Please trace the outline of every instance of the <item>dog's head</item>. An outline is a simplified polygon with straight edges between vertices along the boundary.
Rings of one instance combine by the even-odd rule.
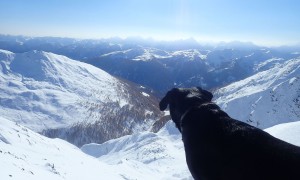
[[[180,122],[182,116],[189,108],[200,105],[204,103],[209,102],[212,100],[213,95],[209,92],[198,87],[196,88],[175,88],[167,92],[166,96],[161,100],[159,105],[161,111],[165,110],[168,106],[169,105],[170,114],[172,119],[175,123],[177,128],[181,131],[180,124],[182,123]]]

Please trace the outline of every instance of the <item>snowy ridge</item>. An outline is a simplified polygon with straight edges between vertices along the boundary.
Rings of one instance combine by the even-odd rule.
[[[258,127],[263,128],[267,128],[282,123],[296,121],[300,121],[300,58],[296,59],[293,59],[281,64],[277,64],[275,67],[265,71],[260,72],[248,78],[231,84],[225,87],[220,89],[215,92],[215,102],[232,117],[241,120]]]
[[[80,147],[83,143],[94,141],[96,137],[92,140],[90,136],[96,136],[98,133],[98,143],[127,134],[148,129],[150,129],[155,120],[162,114],[157,107],[158,100],[151,95],[145,97],[145,92],[131,84],[120,80],[97,68],[91,65],[70,59],[64,56],[54,54],[41,51],[32,51],[25,53],[13,53],[1,50],[0,53],[0,114],[4,117],[37,131],[41,131],[51,129],[60,129],[57,131],[44,133],[52,137],[57,137],[68,139]],[[75,126],[83,132],[86,126],[99,128],[88,131],[95,133],[93,135],[73,134],[73,138],[65,136],[70,134],[67,129]],[[83,140],[74,139],[75,136],[86,136],[80,138]],[[98,126],[93,126],[96,122]]]

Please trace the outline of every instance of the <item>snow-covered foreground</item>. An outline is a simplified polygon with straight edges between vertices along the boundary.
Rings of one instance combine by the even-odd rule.
[[[139,167],[125,177],[131,179],[192,179],[192,178],[187,168],[184,155],[184,150],[180,134],[173,123],[169,121],[162,130],[157,133],[152,133],[146,132],[128,136],[106,142],[102,144],[87,144],[81,148],[84,152],[98,158],[101,162],[105,162],[112,165],[125,168],[129,166],[132,167]],[[288,123],[279,125],[266,129],[267,132],[278,138],[293,144],[300,146],[300,121],[298,122]]]
[[[108,151],[112,152],[98,159],[83,153],[81,150],[65,141],[58,139],[50,139],[34,132],[16,123],[0,117],[0,180],[17,179],[17,180],[34,179],[45,179],[58,180],[63,179],[76,180],[89,179],[87,180],[98,179],[108,179],[112,180],[127,179],[190,179],[190,175],[185,162],[184,152],[179,133],[174,128],[172,123],[168,123],[163,130],[156,134],[148,132],[127,136],[107,142],[102,145],[87,145],[86,148],[92,148],[94,153],[99,150],[99,146],[104,147],[101,152]]]
[[[107,163],[116,166],[120,169],[131,167],[132,172],[127,173],[125,177],[128,179],[180,179],[192,179],[186,164],[183,144],[181,139],[181,135],[175,126],[173,122],[169,121],[158,133],[145,132],[132,135],[125,136],[121,138],[109,141],[102,144],[90,144],[84,145],[81,150],[99,159],[99,161]]]
[[[162,179],[192,179],[190,174],[186,165],[183,145],[181,140],[181,136],[170,120],[163,129],[157,133],[153,133],[147,132],[126,136],[106,142],[102,144],[89,144],[82,147],[82,151],[78,148],[60,139],[50,139],[36,133],[16,123],[0,117],[0,180],[7,180],[12,179],[21,180],[30,179],[59,180],[64,179],[68,180],[97,179],[108,179],[112,180],[127,179],[139,179],[143,180]],[[266,131],[279,138],[299,146],[300,144],[300,122],[294,122],[275,126],[266,130]]]
[[[116,168],[101,162],[83,153],[77,147],[59,139],[50,139],[42,136],[20,125],[3,118],[0,118],[0,180],[16,179],[23,180],[30,179],[42,180],[52,179],[50,180],[68,179],[90,179],[122,179]]]

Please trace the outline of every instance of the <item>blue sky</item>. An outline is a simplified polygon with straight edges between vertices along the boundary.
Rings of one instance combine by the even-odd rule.
[[[5,34],[39,36],[56,36],[86,38],[104,38],[114,36],[119,36],[123,37],[132,36],[152,37],[156,39],[176,39],[193,37],[198,40],[203,41],[229,41],[233,40],[250,41],[260,44],[268,45],[293,44],[300,42],[300,0],[0,0],[0,34]]]

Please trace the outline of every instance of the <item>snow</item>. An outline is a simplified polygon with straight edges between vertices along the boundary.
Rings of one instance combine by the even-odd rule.
[[[207,58],[207,55],[203,55],[199,50],[195,49],[186,50],[174,51],[166,51],[154,48],[144,47],[138,47],[140,48],[131,49],[120,51],[116,51],[102,55],[101,57],[105,57],[105,58],[109,57],[113,59],[127,59],[135,61],[150,61],[154,59],[170,59],[172,58],[191,61],[201,59],[199,60],[203,60]]]
[[[64,127],[79,122],[86,121],[91,122],[101,120],[102,112],[94,110],[96,105],[100,109],[108,103],[116,103],[121,108],[129,104],[130,96],[124,92],[125,87],[122,82],[100,69],[88,64],[73,60],[63,56],[41,51],[32,51],[25,53],[14,53],[4,50],[0,50],[0,113],[2,116],[24,125],[36,131],[40,131],[43,129]]]
[[[204,60],[207,58],[207,55],[205,55],[201,54],[198,50],[194,49],[189,49],[191,50],[186,50],[176,51],[172,52],[171,55],[176,57],[177,56],[183,59],[189,59],[187,60],[191,61],[199,59]]]
[[[68,180],[85,179],[109,179],[113,180],[128,179],[160,179],[164,180],[169,179],[192,179],[186,165],[183,146],[180,134],[172,122],[167,123],[165,127],[158,133],[145,132],[123,137],[109,141],[101,145],[93,144],[86,145],[81,149],[95,157],[87,155],[76,147],[60,139],[49,139],[26,128],[16,123],[0,117],[0,179],[6,180],[11,178],[19,180],[28,179],[46,179],[57,180],[64,179]]]
[[[150,95],[144,92],[142,92],[142,95],[147,97],[151,96]]]
[[[289,82],[290,85],[294,85],[292,84],[295,83],[300,77],[294,77],[290,79]]]
[[[296,122],[286,123],[277,125],[270,128],[265,129],[265,131],[278,138],[282,140],[298,146],[300,146],[300,121],[298,121]]]
[[[144,48],[142,51],[141,55],[139,55],[135,57],[132,58],[132,60],[139,61],[147,61],[157,58],[162,59],[171,57],[169,53],[165,51],[153,48]]]
[[[131,179],[192,179],[186,164],[184,150],[181,135],[175,126],[173,122],[169,121],[158,133],[144,132],[132,135],[125,136],[114,140],[111,140],[102,144],[89,144],[85,145],[80,149],[84,152],[99,159],[99,161],[115,166],[117,166],[121,169],[127,167],[136,168],[131,173],[126,173],[126,178]]]
[[[300,59],[293,59],[278,65],[268,70],[260,72],[252,76],[240,81],[231,84],[218,90],[214,94],[215,96],[214,101],[225,111],[232,117],[263,129],[279,124],[288,122],[299,121],[300,119],[300,97],[299,95],[300,91],[299,86],[300,88]]]
[[[118,170],[107,164],[101,162],[83,153],[76,147],[60,139],[50,139],[42,136],[16,123],[10,121],[0,116],[0,164],[1,168],[0,173],[0,179],[3,180],[14,179],[19,180],[30,179],[35,180],[47,179],[55,180],[70,179],[68,180],[85,179],[122,179],[122,177],[118,174]]]
[[[259,72],[261,71],[270,69],[272,67],[277,65],[278,66],[284,62],[284,59],[282,58],[272,58],[270,59],[269,59],[260,63],[257,64],[254,68],[255,71]]]

